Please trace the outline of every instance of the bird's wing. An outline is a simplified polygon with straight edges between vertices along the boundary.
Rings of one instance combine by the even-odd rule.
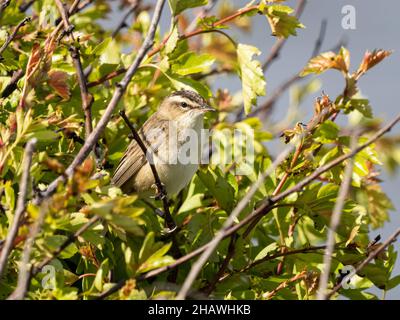
[[[123,186],[127,181],[138,173],[138,172],[147,161],[147,160],[142,150],[136,141],[132,140],[120,161],[113,175],[112,182],[119,187]],[[142,128],[139,130],[139,134],[147,149],[154,154],[156,154],[161,144],[167,142],[166,133],[168,125],[168,121],[164,120],[159,120],[155,122],[153,121],[146,121]]]

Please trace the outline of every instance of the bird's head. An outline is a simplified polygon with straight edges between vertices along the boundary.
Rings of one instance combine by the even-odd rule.
[[[179,90],[166,97],[161,104],[158,112],[164,115],[170,119],[176,119],[182,116],[191,116],[196,117],[202,115],[206,112],[211,111],[215,111],[215,109],[209,106],[205,100],[197,93],[193,91],[187,90]]]

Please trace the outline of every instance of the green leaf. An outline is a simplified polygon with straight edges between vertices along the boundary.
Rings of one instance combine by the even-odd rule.
[[[176,74],[166,73],[165,74],[169,79],[177,91],[178,90],[184,89],[188,90],[192,90],[198,92],[202,97],[207,98],[211,97],[213,95],[212,94],[209,88],[205,85],[204,85],[200,82],[192,79],[188,77],[184,77]]]
[[[102,291],[103,289],[103,281],[106,276],[107,276],[109,269],[109,261],[107,257],[101,264],[100,267],[97,272],[94,281],[94,286],[98,291]]]
[[[327,120],[321,124],[315,132],[314,135],[316,141],[323,143],[331,143],[335,141],[338,137],[339,131],[339,126],[331,120]]]
[[[234,201],[233,202],[235,191],[222,174],[221,170],[217,166],[215,170],[208,168],[208,170],[199,170],[198,175],[200,179],[217,201],[219,206],[227,212],[229,212],[233,209]]]
[[[369,103],[369,99],[351,99],[351,100],[347,102],[344,108],[345,108],[345,113],[347,114],[352,111],[355,110],[359,111],[361,114],[367,118],[371,118],[373,117],[372,108]]]
[[[54,236],[49,236],[44,239],[44,242],[47,248],[51,251],[57,250],[68,238],[67,236],[61,235],[52,235]],[[61,259],[66,259],[70,258],[75,255],[78,251],[78,249],[74,242],[72,243],[66,247],[60,254]]]
[[[168,256],[164,256],[168,251],[172,245],[172,241],[162,247],[150,256],[145,262],[141,264],[138,270],[139,273],[147,272],[148,271],[161,267],[171,264],[174,260],[172,257]]]
[[[260,260],[267,256],[270,252],[272,252],[276,251],[279,247],[277,243],[275,242],[273,242],[259,252],[255,258],[254,261]]]
[[[120,50],[119,46],[116,41],[117,40],[113,40],[109,42],[105,48],[101,48],[102,52],[100,56],[100,62],[103,64],[107,63],[108,64],[119,64],[121,60]]]
[[[293,9],[287,6],[283,5],[270,5],[265,7],[263,11],[266,15],[268,21],[270,25],[273,35],[278,37],[287,38],[291,35],[297,35],[296,28],[304,28],[304,25],[300,23],[296,17],[290,15],[293,11]]]
[[[177,45],[179,38],[179,34],[177,26],[175,24],[172,30],[164,48],[164,50],[167,55],[173,52],[175,49]]]
[[[260,51],[256,47],[248,45],[243,44],[239,44],[237,48],[238,61],[240,68],[240,72],[242,84],[242,91],[245,111],[247,115],[251,110],[252,105],[256,105],[257,100],[257,96],[265,95],[265,88],[266,84],[262,69],[259,61],[253,60],[252,59],[254,55],[259,55]]]
[[[386,286],[386,290],[390,290],[400,285],[400,275],[398,275],[389,280]]]
[[[192,52],[187,52],[179,57],[177,60],[175,60],[172,66],[172,71],[177,74],[182,75],[186,75],[195,73],[204,72],[208,71],[214,62],[215,58],[208,54],[202,54],[200,55],[196,53]]]
[[[170,7],[173,14],[175,16],[187,9],[202,6],[208,4],[208,0],[169,0]]]
[[[139,261],[144,261],[151,255],[152,251],[152,247],[154,246],[155,240],[155,233],[151,231],[146,236],[144,240],[141,248],[139,254]]]

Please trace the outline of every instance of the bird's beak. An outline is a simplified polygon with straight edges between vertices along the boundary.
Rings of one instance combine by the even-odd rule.
[[[202,105],[202,106],[200,110],[203,112],[216,112],[216,109],[215,109],[210,106],[206,104]]]

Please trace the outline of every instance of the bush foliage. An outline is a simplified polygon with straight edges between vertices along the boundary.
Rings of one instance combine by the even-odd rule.
[[[396,138],[388,136],[373,141],[351,158],[346,159],[272,205],[265,207],[265,201],[289,189],[326,164],[368,141],[380,126],[368,101],[359,93],[358,86],[364,74],[391,54],[383,50],[367,51],[362,61],[350,63],[350,53],[346,48],[314,56],[299,74],[304,77],[303,84],[291,87],[296,105],[318,90],[318,73],[340,71],[344,80],[344,91],[337,97],[328,97],[329,87],[316,99],[313,118],[285,126],[285,130],[265,130],[262,115],[272,111],[272,107],[263,109],[260,96],[270,97],[258,48],[235,40],[235,30],[251,31],[254,14],[266,16],[264,34],[287,42],[304,28],[293,9],[283,1],[253,1],[243,8],[237,8],[228,1],[218,3],[211,14],[206,0],[169,0],[163,9],[163,15],[172,14],[169,30],[157,29],[154,45],[141,62],[92,153],[69,175],[67,169],[87,139],[91,129],[96,127],[121,79],[135,58],[150,26],[154,2],[121,1],[121,9],[134,15],[133,22],[120,30],[106,28],[112,7],[109,1],[74,1],[79,4],[70,13],[71,28],[66,31],[56,0],[38,0],[27,6],[28,1],[12,1],[2,9],[0,38],[2,43],[0,67],[0,197],[0,239],[6,239],[13,224],[24,166],[24,150],[28,141],[37,139],[29,174],[26,205],[1,278],[0,297],[6,298],[16,289],[23,262],[23,253],[33,236],[33,245],[28,260],[33,271],[26,297],[30,299],[141,299],[174,298],[196,259],[195,255],[180,261],[213,239],[235,207],[275,158],[271,142],[276,139],[294,145],[294,150],[266,179],[236,219],[235,225],[262,207],[265,211],[251,229],[247,223],[220,242],[192,286],[190,296],[229,299],[315,299],[323,264],[324,250],[333,210],[349,163],[354,160],[350,187],[335,234],[335,246],[329,276],[329,288],[333,288],[344,266],[358,266],[380,244],[369,236],[372,230],[383,226],[394,206],[380,185],[379,171],[382,165],[395,171],[399,160]],[[202,165],[190,184],[178,195],[170,195],[170,209],[179,228],[173,236],[165,232],[163,219],[155,214],[154,206],[162,208],[161,201],[152,200],[147,205],[135,195],[127,195],[111,184],[110,177],[129,142],[129,130],[117,112],[123,109],[138,129],[152,114],[165,96],[181,88],[198,91],[219,113],[207,116],[206,125],[217,137],[220,132],[237,129],[254,134],[255,161],[248,175],[236,175],[231,168],[242,164]],[[378,299],[369,289],[374,285],[385,292],[400,284],[400,278],[392,273],[398,253],[390,245],[358,272],[351,289],[340,289],[339,294],[352,299]],[[227,74],[240,79],[243,88],[237,93],[228,92],[221,81],[210,82]],[[83,90],[77,75],[76,54],[82,66],[87,93]],[[53,193],[43,197],[49,184],[58,178],[59,183]],[[75,234],[90,221],[94,222],[83,233]],[[50,260],[43,269],[36,269],[45,260]],[[192,16],[197,14],[195,25],[191,25]],[[66,9],[71,8],[72,1],[66,1]],[[48,277],[54,269],[55,281]],[[175,264],[176,268],[161,268]]]

